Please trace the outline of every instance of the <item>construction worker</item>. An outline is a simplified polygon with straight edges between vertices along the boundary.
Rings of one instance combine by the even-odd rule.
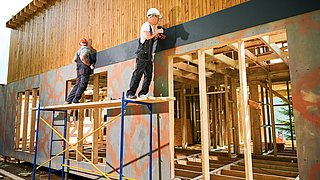
[[[80,102],[81,96],[86,89],[88,84],[90,72],[94,68],[93,64],[90,64],[91,62],[90,58],[91,54],[90,48],[88,46],[88,41],[86,38],[82,38],[81,40],[80,38],[79,45],[81,46],[77,52],[76,52],[74,57],[72,61],[77,64],[76,70],[77,72],[76,84],[71,91],[66,100],[65,104],[78,103]]]
[[[135,95],[141,79],[144,74],[144,79],[143,83],[142,88],[138,94],[139,97],[147,97],[149,90],[149,86],[151,82],[152,78],[153,68],[153,62],[158,39],[165,39],[164,31],[163,27],[157,25],[161,17],[159,10],[155,8],[150,8],[147,12],[147,20],[141,27],[140,35],[139,44],[138,48],[136,52],[137,56],[135,69],[132,75],[130,83],[130,87],[126,94],[127,98],[132,99],[138,98]]]

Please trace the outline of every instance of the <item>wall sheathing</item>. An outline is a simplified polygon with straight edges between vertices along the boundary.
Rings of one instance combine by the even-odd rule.
[[[319,74],[320,65],[318,47],[320,27],[320,10],[253,27],[243,30],[216,37],[209,38],[204,40],[159,52],[156,57],[154,83],[150,88],[155,96],[166,96],[168,93],[167,77],[168,57],[172,55],[184,53],[221,44],[233,42],[254,36],[285,29],[287,34],[290,56],[289,64],[292,82],[293,99],[293,103],[297,132],[298,157],[300,176],[301,179],[309,179],[311,178],[318,179],[320,170],[319,159],[320,145],[317,143],[320,135],[319,126],[319,78]],[[6,109],[6,114],[1,111],[0,130],[1,128],[0,145],[1,143],[0,154],[32,162],[32,155],[28,153],[14,152],[13,145],[16,98],[17,92],[30,88],[36,87],[40,86],[40,101],[42,105],[50,105],[62,103],[64,99],[65,81],[69,78],[74,77],[74,66],[70,65],[35,77],[8,84],[6,87],[2,87],[0,96],[5,97],[6,101],[0,103],[2,109]],[[148,150],[148,116],[143,114],[148,112],[140,107],[134,107],[129,109],[126,116],[125,153],[124,163],[133,162],[125,167],[125,175],[139,179],[146,179],[148,174],[148,157],[141,158]],[[168,179],[169,175],[169,139],[168,104],[164,104],[155,106],[154,123],[155,132],[159,132],[160,138],[154,133],[153,137],[154,141],[154,147],[161,147],[160,156],[157,151],[153,154],[154,164],[154,177],[158,177],[160,171],[162,179]],[[121,93],[127,89],[130,77],[134,67],[135,59],[131,59],[123,62],[101,67],[95,71],[108,71],[108,95],[112,97],[121,97]],[[107,159],[116,169],[118,166],[119,122],[115,122],[108,127],[107,142]],[[49,141],[45,139],[49,137],[49,130],[42,124],[40,127],[40,136],[42,139],[39,147],[39,162],[42,162],[48,158],[48,149]],[[109,110],[110,117],[117,114],[119,110]],[[80,166],[90,167],[84,163],[73,163]],[[111,167],[105,166],[105,170],[109,171]],[[105,60],[102,55],[100,60]],[[7,148],[3,148],[5,144]]]

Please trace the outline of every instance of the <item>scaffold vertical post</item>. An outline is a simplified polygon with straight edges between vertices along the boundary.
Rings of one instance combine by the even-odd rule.
[[[35,132],[36,132],[34,152],[34,160],[33,165],[32,180],[35,180],[36,170],[37,153],[38,142],[39,128],[40,110],[40,102],[38,105],[37,117],[36,122],[36,128]]]
[[[149,179],[151,180],[152,178],[152,142],[153,144],[152,139],[152,113],[153,115],[152,108],[152,104],[147,104],[148,107],[150,112],[150,136],[149,155],[150,156],[149,159]]]
[[[122,93],[121,110],[121,123],[120,127],[121,125],[120,141],[120,180],[124,179],[123,178],[123,158],[124,136],[124,113],[125,105],[124,92]]]

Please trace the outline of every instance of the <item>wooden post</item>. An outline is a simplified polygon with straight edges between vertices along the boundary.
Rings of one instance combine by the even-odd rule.
[[[35,130],[36,114],[36,110],[32,110],[31,118],[30,133],[30,146],[29,151],[32,152],[34,151],[34,144]],[[38,89],[32,89],[32,108],[36,108],[37,106],[36,102],[37,104],[38,93]]]
[[[265,109],[264,94],[264,87],[262,86],[260,86],[261,100],[262,104],[261,109],[262,107],[262,117],[264,133],[263,135],[264,135],[265,151],[268,151],[268,147],[267,134],[266,121],[265,114],[266,116]]]
[[[78,132],[77,137],[77,141],[78,141],[83,138],[83,134],[84,118],[84,109],[80,109],[78,114],[78,118],[77,125],[78,123],[77,130]],[[77,144],[77,148],[79,152],[83,153],[83,141],[82,141]],[[76,160],[78,161],[82,161],[83,159],[83,157],[78,153],[76,153]],[[84,93],[81,98],[80,102],[84,102],[85,97]],[[76,114],[75,111],[77,110],[74,110],[73,117],[74,121],[75,119]]]
[[[228,143],[228,156],[231,157],[231,137],[232,133],[231,120],[230,114],[229,99],[229,93],[228,84],[229,84],[227,75],[224,75],[225,94],[225,120],[226,132]]]
[[[260,114],[261,110],[260,109],[256,109],[255,107],[250,106],[250,117],[252,126],[253,134],[253,150],[254,154],[259,155],[263,154],[262,153],[262,148],[261,131],[261,124],[259,112]],[[257,82],[252,82],[251,81],[249,91],[250,89],[250,99],[256,102],[258,102],[259,101],[258,86]]]
[[[174,101],[170,101],[169,104],[169,116],[170,128],[169,137],[170,155],[170,179],[174,179],[175,178],[174,163],[174,123]],[[168,59],[168,81],[169,97],[174,97],[174,87],[173,80],[174,82],[173,73],[173,58],[171,57],[169,58]]]
[[[277,157],[277,151],[276,138],[275,121],[274,113],[273,100],[272,85],[272,81],[270,75],[270,73],[268,73],[268,77],[269,89],[270,105],[271,118],[272,124],[272,133],[273,141],[274,153],[274,157]]]
[[[245,166],[246,180],[252,180],[253,178],[252,168],[251,147],[250,143],[251,139],[250,124],[249,112],[248,101],[248,97],[247,80],[246,71],[245,54],[244,41],[239,41],[238,45],[239,53],[238,51],[239,66],[240,86],[240,99],[239,97],[240,103],[240,107],[241,117],[243,125],[244,145],[244,152]]]
[[[240,134],[239,131],[240,130],[238,114],[237,102],[236,85],[235,79],[232,79],[231,82],[231,90],[233,105],[232,104],[233,112],[233,122],[234,144],[234,150],[235,154],[239,154],[240,153],[240,149],[239,144],[240,144],[239,135]]]
[[[217,110],[218,118],[218,140],[219,140],[218,142],[219,146],[224,146],[223,142],[222,133],[222,122],[221,107],[222,105],[221,104],[222,94],[218,94],[217,98],[218,112]]]
[[[70,137],[70,113],[69,115],[70,110],[67,114],[67,118],[66,131],[66,138],[70,143],[69,139],[70,139],[69,135]],[[67,83],[66,92],[69,92],[70,92],[72,83],[71,81],[67,81]],[[65,153],[65,158],[68,159],[69,159],[69,151],[68,149]],[[66,93],[66,97],[67,97],[67,93]]]
[[[99,148],[98,140],[99,132],[95,132],[93,135],[92,150],[92,161],[94,164],[98,163],[98,146]],[[94,74],[93,90],[93,101],[99,101],[99,74]],[[95,108],[93,114],[94,118],[93,119],[93,130],[97,129],[99,126],[99,109]]]
[[[184,84],[182,87],[182,90],[180,94],[181,100],[181,111],[182,117],[181,115],[182,125],[182,148],[185,148],[188,143],[187,134],[188,134],[187,129],[187,124],[186,107],[186,89]]]
[[[22,139],[22,151],[26,151],[27,139],[27,132],[28,122],[28,118],[29,102],[30,90],[26,90],[25,93],[25,97],[24,114],[23,126]]]
[[[201,147],[202,157],[201,155],[202,161],[202,179],[206,180],[210,179],[209,168],[209,147],[208,134],[209,130],[208,126],[207,101],[206,82],[205,67],[205,54],[203,50],[198,50],[198,55],[199,65],[198,69],[199,73],[199,84],[200,104],[200,114],[201,134]]]
[[[21,118],[22,102],[22,95],[23,95],[20,91],[18,94],[18,100],[16,116],[16,131],[15,146],[16,149],[19,149],[20,140]]]

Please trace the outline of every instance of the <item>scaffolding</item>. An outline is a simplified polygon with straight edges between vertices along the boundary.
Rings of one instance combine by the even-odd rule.
[[[63,180],[65,177],[65,166],[68,172],[69,168],[76,169],[82,171],[99,173],[107,179],[114,178],[122,180],[123,179],[134,179],[132,178],[124,177],[123,173],[124,145],[124,137],[125,127],[124,123],[125,113],[126,106],[144,105],[148,107],[149,111],[150,120],[149,145],[149,179],[152,180],[152,116],[153,112],[152,109],[152,105],[156,103],[161,103],[175,100],[174,98],[166,97],[150,97],[134,99],[127,99],[124,96],[124,92],[121,99],[104,101],[96,102],[62,105],[58,105],[41,107],[39,102],[38,108],[33,109],[37,110],[36,129],[35,133],[36,133],[34,152],[34,160],[33,165],[32,180],[35,180],[36,170],[48,163],[48,179],[50,179],[51,168],[51,164],[52,160],[59,156],[62,156],[61,170],[62,178]],[[111,174],[108,174],[99,169],[95,164],[84,155],[76,147],[75,150],[79,154],[98,171],[95,171],[69,165],[65,163],[65,152],[74,147],[88,137],[114,121],[121,116],[120,145],[119,149],[120,153],[120,171],[119,176]],[[115,116],[108,121],[103,123],[97,128],[90,133],[73,144],[68,141],[66,135],[67,128],[66,127],[68,110],[88,109],[103,108],[118,108],[121,107],[121,113]],[[51,129],[50,148],[50,159],[49,159],[37,167],[38,144],[39,138],[39,125],[40,121],[44,123]],[[55,141],[63,141],[63,150],[56,154],[52,154],[52,143]],[[55,124],[55,117],[54,115],[56,111],[64,112],[63,124]],[[40,114],[43,111],[52,112],[52,121],[51,125],[44,119],[42,118]],[[63,135],[55,128],[55,126],[64,126]],[[53,139],[53,133],[55,133],[60,139]],[[65,147],[67,143],[68,147]]]

